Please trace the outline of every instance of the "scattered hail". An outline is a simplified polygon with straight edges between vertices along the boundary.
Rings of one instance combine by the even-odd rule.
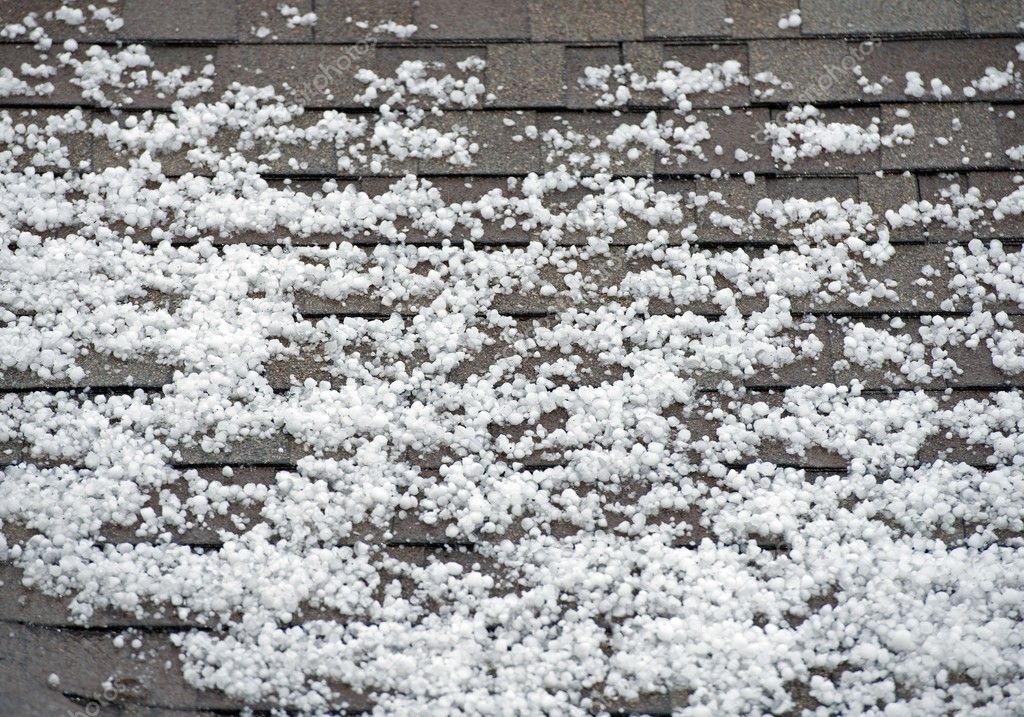
[[[0,95],[45,98],[57,73],[70,75],[85,102],[112,109],[1,112],[0,379],[15,391],[0,396],[0,556],[23,571],[25,585],[69,599],[71,617],[86,624],[99,609],[171,620],[186,680],[252,703],[328,715],[362,692],[381,714],[576,714],[626,709],[639,697],[671,694],[680,715],[759,714],[818,709],[816,714],[1024,713],[1024,397],[1019,390],[969,390],[1015,381],[1024,369],[1024,252],[996,239],[1023,214],[1024,184],[995,197],[951,181],[938,199],[882,207],[852,195],[814,200],[773,195],[753,170],[728,178],[712,131],[740,111],[694,112],[693,99],[754,83],[766,97],[783,81],[767,74],[748,79],[735,59],[695,69],[670,61],[648,76],[627,65],[587,68],[579,83],[601,108],[625,107],[641,96],[663,109],[638,116],[606,112],[607,127],[563,120],[542,128],[511,112],[503,125],[510,143],[534,143],[547,169],[511,178],[448,181],[415,175],[417,166],[472,167],[487,150],[465,111],[489,106],[484,60],[470,55],[451,65],[406,60],[392,72],[358,71],[364,112],[308,111],[271,89],[232,84],[216,97],[213,67],[161,67],[140,44],[113,49],[48,39],[46,23],[120,27],[106,6],[29,15],[0,34],[36,46],[40,63],[0,70]],[[851,157],[921,141],[904,113],[889,127],[832,120],[808,105],[772,118],[732,159],[785,170],[806,157]],[[646,156],[654,166],[705,175],[688,183],[625,176]],[[949,98],[951,87],[907,71],[907,96]],[[950,244],[899,244],[893,234],[915,229],[964,237]],[[142,90],[175,100],[167,112],[131,111],[131,98]],[[1016,81],[1012,63],[971,83],[979,93]],[[316,15],[281,3],[288,26],[315,24]],[[268,179],[279,174],[363,176],[364,181]],[[407,38],[416,28],[385,22],[374,30]],[[778,27],[799,27],[800,11],[793,9]]]

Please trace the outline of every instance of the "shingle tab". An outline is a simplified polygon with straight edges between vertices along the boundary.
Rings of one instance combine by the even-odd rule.
[[[666,45],[660,42],[630,42],[622,43],[623,64],[629,64],[634,72],[649,78],[655,77],[659,71],[663,70],[663,64],[666,58]],[[639,90],[631,89],[629,101],[629,106],[635,108],[659,108],[665,106],[665,95],[656,89]],[[710,46],[692,46],[695,50],[704,47],[710,49]],[[693,98],[699,105],[700,96]],[[681,46],[675,45],[674,49],[678,50]]]
[[[351,43],[363,41],[394,40],[391,36],[374,33],[374,27],[389,20],[401,25],[413,24],[413,0],[329,0],[317,2],[316,6],[317,20],[314,31],[317,42],[336,42]]]
[[[533,39],[543,41],[557,40],[571,42],[640,40],[643,36],[643,0],[529,0],[530,21]]]
[[[739,61],[742,74],[749,74],[748,47],[744,44],[682,45],[665,44],[662,54],[663,62],[674,61],[694,70],[701,70],[710,65],[716,65],[731,61]],[[724,106],[737,107],[748,104],[750,97],[749,84],[737,83],[722,91],[690,93],[687,98],[695,108],[720,108]]]
[[[976,437],[971,441],[957,432],[947,431],[933,435],[922,447],[918,454],[920,461],[927,462],[942,459],[952,462],[961,462],[975,466],[985,466],[989,464],[989,459],[992,455],[991,444],[976,441]],[[990,397],[989,393],[982,391],[971,391],[964,390],[945,392],[935,397],[940,410],[947,411],[967,401],[984,401]]]
[[[445,158],[420,160],[419,171],[428,174],[523,174],[539,170],[540,164],[537,142],[524,135],[526,126],[537,123],[534,112],[505,112],[475,111],[471,112],[448,112],[440,118],[431,117],[426,120],[425,125],[447,131],[457,127],[464,129],[468,139],[480,148],[473,156],[473,165],[469,167],[452,163]],[[517,142],[512,137],[522,137]]]
[[[104,685],[110,686],[110,674],[117,675],[118,699],[131,711],[131,703],[139,705],[159,694],[160,704],[175,712],[176,708],[196,710],[215,710],[232,709],[237,703],[222,693],[212,690],[201,690],[187,683],[180,668],[153,670],[152,665],[178,664],[178,650],[172,642],[172,631],[151,632],[144,635],[147,659],[141,660],[127,650],[116,648],[109,634],[103,631],[57,630],[33,626],[19,626],[8,624],[3,627],[7,634],[20,633],[25,657],[21,658],[24,672],[42,676],[52,672],[60,673],[62,689],[71,694],[87,696],[104,694]],[[372,707],[372,703],[367,697],[338,685],[338,689],[353,709],[360,710]]]
[[[880,364],[851,362],[837,371],[837,379],[845,383],[856,377],[867,388],[900,388],[923,384],[934,388],[951,387],[978,387],[993,388],[1008,387],[1014,385],[1014,377],[993,365],[991,350],[984,339],[977,346],[969,346],[962,340],[951,340],[942,346],[945,354],[957,363],[957,370],[951,376],[933,375],[927,380],[914,382],[900,372],[898,364],[888,361]],[[840,321],[836,328],[836,339],[841,352],[845,336],[849,335],[855,324],[861,324],[870,329],[879,330],[915,343],[924,343],[926,356],[932,347],[932,343],[923,341],[921,330],[923,325],[923,319],[911,317],[899,320],[897,326],[893,326],[891,321],[880,318],[865,317]]]
[[[967,30],[973,33],[1020,33],[1020,24],[1024,19],[1024,1],[1020,0],[963,0],[965,9]]]
[[[358,45],[229,45],[219,49],[217,79],[221,89],[225,89],[229,79],[258,86],[273,85],[277,92],[291,98],[305,99],[307,106],[318,107],[354,107],[359,105],[352,99],[365,88],[352,76],[358,68],[371,65],[374,58],[374,47]]]
[[[165,72],[181,67],[189,68],[185,79],[189,81],[200,79],[205,68],[209,65],[215,65],[218,58],[218,46],[164,46],[158,45],[146,48],[148,53],[153,62],[153,68]],[[143,109],[147,108],[162,109],[169,108],[178,98],[175,92],[162,89],[158,83],[150,82],[141,87],[130,87],[121,90],[104,88],[103,92],[108,99],[117,102],[134,109]],[[212,92],[204,91],[199,97],[207,100],[211,98]]]
[[[246,153],[248,157],[266,167],[268,172],[274,174],[299,175],[317,175],[338,173],[338,159],[335,147],[332,141],[321,142],[306,135],[287,139],[259,141]],[[316,125],[323,117],[323,113],[310,112],[291,121],[290,126],[302,129],[307,129]]]
[[[487,88],[497,96],[495,107],[555,107],[564,106],[566,97],[565,48],[557,44],[505,44],[488,46]]]
[[[119,166],[123,166],[128,162],[130,157],[137,157],[142,151],[134,151],[108,141],[106,137],[100,136],[94,139],[92,157],[93,170],[98,171]],[[185,156],[189,147],[182,147],[175,151],[159,151],[155,149],[151,152],[152,159],[161,163],[162,171],[168,177],[181,175],[188,171],[195,169]],[[134,121],[139,119],[141,113],[124,113],[119,117],[97,114],[97,120],[109,125],[113,122],[120,127],[130,118]],[[215,141],[210,143],[215,146]]]
[[[237,3],[233,0],[176,0],[175,12],[168,12],[166,0],[126,0],[124,11],[124,25],[118,33],[119,37],[131,39],[146,39],[180,41],[211,41],[236,39],[239,35]]]
[[[779,28],[779,20],[789,15],[799,4],[793,0],[726,0],[727,14],[732,20],[732,37],[740,38],[800,37],[800,28]]]
[[[999,105],[993,107],[993,121],[995,125],[997,140],[997,150],[998,157],[1006,166],[1019,169],[1024,167],[1024,163],[1019,159],[1014,160],[1007,155],[1007,150],[1011,149],[1024,147],[1024,105]]]
[[[998,201],[1015,191],[1021,184],[1015,180],[1020,174],[1012,172],[979,171],[981,172],[928,174],[918,177],[922,199],[934,203],[951,203],[951,194],[966,194],[970,189],[976,188],[984,198]],[[973,222],[970,232],[948,227],[935,221],[925,229],[931,241],[964,243],[975,237],[983,240],[998,239],[1021,240],[1024,236],[1024,217],[1019,214],[1000,213],[998,219],[987,213],[984,217]]]
[[[22,125],[28,130],[25,134],[16,131],[15,137],[4,143],[3,151],[15,155],[15,166],[22,169],[32,165],[38,170],[61,170],[80,167],[82,163],[91,161],[93,154],[93,137],[83,129],[91,124],[92,113],[86,110],[12,109],[0,111],[0,115],[5,121],[8,117],[15,127]],[[28,141],[28,136],[36,131],[33,126],[46,136],[58,140],[66,153],[64,157],[50,161],[50,157],[41,155]],[[81,116],[80,124],[77,118],[80,112]],[[67,167],[62,163],[66,159]]]
[[[593,109],[602,92],[598,89],[582,86],[581,81],[585,76],[586,67],[596,67],[613,66],[622,62],[618,46],[600,46],[596,47],[566,47],[565,52],[565,66],[566,102],[568,107],[575,109]],[[658,64],[660,67],[660,45],[651,45],[658,50]],[[626,43],[635,46],[647,46],[647,43]]]
[[[517,195],[517,190],[509,188],[509,178],[499,177],[449,176],[451,177],[434,177],[430,181],[439,191],[444,202],[449,205],[467,202],[475,202],[489,192],[497,190],[506,195]],[[470,240],[480,245],[525,243],[537,237],[537,231],[528,231],[520,227],[518,223],[514,226],[504,226],[504,215],[496,214],[493,221],[484,223],[484,237],[474,238],[465,226],[455,226],[451,233],[452,242]],[[518,294],[523,306],[531,306],[534,311],[543,310],[538,296]],[[441,241],[439,235],[436,240]]]
[[[925,86],[925,94],[919,99],[937,101],[929,86],[932,78],[939,78],[953,92],[947,101],[963,101],[968,99],[963,90],[974,87],[990,67],[1004,71],[1007,62],[1016,61],[1015,39],[992,39],[888,41],[874,44],[864,56],[861,66],[864,77],[881,84],[881,93],[871,95],[872,101],[908,101],[906,72],[918,72]],[[1024,97],[1024,88],[1012,81],[1001,87],[977,91],[977,99],[989,101]],[[881,82],[882,78],[889,78],[890,82]],[[850,51],[855,52],[855,46],[851,44]]]
[[[968,176],[968,185],[980,190],[981,196],[993,199],[997,201],[1020,189],[1022,185],[1019,172],[971,172]],[[1024,239],[1024,214],[1001,213],[999,217],[986,218],[976,229],[975,234],[981,239],[991,239],[995,238],[1019,240]]]
[[[606,138],[622,124],[639,124],[645,116],[634,113],[623,113],[618,116],[607,113],[568,112],[555,115],[544,115],[539,118],[539,129],[543,132],[553,129],[566,138],[574,138],[572,146],[566,149],[551,143],[542,143],[542,158],[545,169],[551,170],[561,165],[571,168],[577,165],[575,160],[586,158],[588,171],[594,171],[590,162],[591,154],[606,153],[610,172],[619,175],[648,175],[654,170],[654,158],[651,150],[636,142],[629,142],[621,149],[608,148]],[[600,141],[603,149],[597,151],[588,149],[595,138]]]
[[[948,266],[945,246],[930,244],[905,244],[897,247],[895,254],[882,264],[865,263],[862,268],[865,278],[884,284],[896,292],[897,298],[875,296],[866,307],[857,307],[842,300],[838,302],[840,310],[850,310],[873,313],[894,312],[931,312],[938,313],[942,311],[943,302],[953,299],[954,294],[949,287],[952,271]],[[964,309],[963,302],[959,302],[957,308]]]
[[[809,174],[859,173],[875,171],[880,165],[880,152],[876,150],[857,153],[837,151],[831,152],[816,146],[811,142],[812,150],[821,150],[816,154],[807,151],[808,156],[798,157],[791,165],[783,167],[787,171]],[[873,121],[881,119],[879,107],[862,107],[821,109],[815,119],[819,124],[840,126],[843,130],[856,131],[860,128],[869,128]],[[784,111],[778,110],[773,113],[773,120],[780,125],[785,125]],[[800,139],[794,139],[792,145],[800,145]]]
[[[375,55],[372,63],[366,63],[363,67],[370,66],[379,76],[393,76],[403,62],[421,61],[425,63],[425,76],[439,79],[447,75],[463,81],[472,75],[481,79],[489,91],[494,91],[489,80],[491,67],[481,70],[461,70],[457,64],[471,57],[478,57],[486,62],[489,58],[489,48],[483,45],[459,45],[457,46],[434,46],[430,47],[408,46],[379,46],[375,48]]]
[[[895,172],[887,172],[880,175],[876,173],[860,175],[858,179],[860,201],[868,203],[880,218],[884,218],[885,212],[889,210],[897,210],[905,204],[919,200],[917,178],[909,173]],[[890,241],[920,241],[922,232],[915,227],[901,227],[890,231]]]
[[[0,68],[10,70],[12,76],[21,80],[31,89],[32,94],[28,95],[24,93],[0,95],[0,105],[19,105],[30,104],[36,106],[92,104],[83,102],[80,88],[71,83],[74,74],[67,68],[57,68],[56,73],[48,77],[33,77],[21,71],[23,63],[36,68],[41,64],[54,65],[53,61],[41,63],[39,53],[33,49],[31,45],[13,44],[0,44]]]
[[[416,39],[436,39],[509,40],[526,39],[530,37],[530,13],[526,0],[420,0],[414,11],[414,22],[418,27]]]
[[[746,376],[742,381],[743,385],[752,388],[780,388],[797,385],[818,386],[835,381],[835,374],[832,363],[839,357],[830,332],[819,327],[812,331],[796,330],[781,332],[787,339],[795,355],[794,359],[781,366],[757,366],[751,375]],[[814,352],[813,346],[820,341],[823,345],[819,351]],[[706,385],[713,387],[718,385],[720,379]]]
[[[695,224],[695,242],[734,245],[740,244],[791,243],[789,237],[764,224],[759,229],[743,234],[736,233],[716,220],[714,215],[720,215],[745,221],[755,209],[758,202],[768,194],[765,178],[757,177],[752,185],[737,176],[719,179],[700,178],[695,180],[657,179],[656,186],[659,190],[681,194],[692,205],[691,194],[702,197],[715,197],[688,211],[685,223]]]
[[[882,133],[889,133],[896,124],[913,124],[915,135],[910,142],[882,148],[882,169],[908,168],[953,170],[972,167],[1005,167],[1008,161],[1000,146],[992,107],[977,103],[949,104],[887,105],[882,108]]]
[[[89,12],[84,12],[85,24],[78,25],[70,24],[54,16],[54,12],[67,4],[64,0],[4,0],[0,5],[0,27],[22,23],[30,15],[37,26],[42,28],[51,39],[61,42],[69,38],[73,38],[92,43],[108,42],[116,39],[116,33],[107,27],[105,23],[91,19]],[[0,38],[0,43],[15,42],[25,42],[26,34],[17,36]]]
[[[818,201],[831,197],[837,198],[841,201],[847,198],[857,199],[859,190],[857,179],[853,177],[768,177],[767,182],[767,195],[774,199],[784,200],[792,197],[805,199],[809,201]]]
[[[752,77],[765,72],[771,73],[789,86],[776,86],[771,97],[773,101],[808,103],[854,101],[861,100],[863,96],[852,68],[860,62],[845,42],[836,40],[758,40],[749,43],[750,73]]]
[[[921,200],[935,205],[940,204],[951,204],[952,196],[963,193],[967,193],[970,187],[967,174],[955,172],[942,172],[935,174],[920,174],[917,179]],[[973,238],[975,232],[962,232],[957,229],[945,226],[942,222],[935,221],[926,224],[916,231],[929,241],[938,242],[961,241],[969,237]]]
[[[36,625],[71,626],[69,609],[71,598],[50,596],[22,584],[22,570],[9,563],[0,563],[0,579],[5,590],[0,590],[0,619],[7,625],[13,623],[29,623]],[[97,609],[87,622],[89,627],[107,627],[152,626],[187,626],[189,621],[182,621],[173,616],[161,617],[150,616],[141,618],[120,611],[108,609]],[[59,711],[46,712],[27,710],[23,712],[13,711],[10,714],[59,714]],[[14,531],[13,526],[5,525],[5,532],[10,531],[7,536],[9,541]],[[5,708],[11,710],[11,705],[5,692]],[[26,538],[36,531],[21,530]],[[70,714],[74,714],[75,709],[71,708]]]
[[[238,15],[238,36],[240,41],[245,43],[308,42],[313,41],[313,27],[305,24],[289,24],[289,18],[282,15],[280,8],[282,3],[277,0],[239,0]],[[313,11],[313,0],[289,0],[288,5],[296,10],[300,16]]]
[[[703,37],[724,37],[732,34],[732,26],[724,21],[727,16],[726,0],[691,0],[687,2],[679,2],[675,0],[645,0],[645,35],[649,38]]]
[[[948,32],[962,31],[966,25],[963,7],[960,0],[902,0],[896,3],[889,0],[863,0],[854,3],[847,0],[801,0],[802,20],[802,29],[805,34],[830,34],[834,35]]]
[[[694,173],[707,173],[713,170],[741,173],[748,171],[759,173],[771,171],[774,167],[769,145],[759,141],[764,125],[769,119],[769,110],[762,108],[726,112],[718,110],[696,110],[685,117],[666,111],[658,114],[662,121],[671,120],[678,126],[686,126],[688,117],[706,124],[710,138],[700,142],[700,157],[689,153],[660,158],[654,171],[659,174]],[[681,162],[675,161],[676,157],[686,160]]]

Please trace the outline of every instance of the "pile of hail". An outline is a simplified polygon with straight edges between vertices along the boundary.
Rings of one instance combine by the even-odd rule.
[[[0,70],[0,94],[31,100],[52,94],[55,74],[68,72],[90,109],[0,112],[0,457],[0,554],[33,589],[65,599],[74,622],[111,612],[171,622],[184,678],[194,686],[287,713],[335,714],[362,697],[380,714],[579,714],[621,711],[661,696],[681,715],[786,713],[915,715],[1024,713],[1024,394],[1012,386],[1024,367],[1024,252],[983,235],[1024,211],[1024,183],[993,195],[951,182],[940,198],[883,209],[858,198],[774,198],[753,171],[726,176],[708,139],[717,114],[693,114],[692,99],[747,84],[768,98],[781,79],[745,76],[738,60],[691,68],[673,61],[646,75],[628,65],[587,68],[577,82],[611,124],[580,129],[567,118],[542,128],[511,111],[504,122],[509,148],[535,142],[547,171],[442,185],[406,167],[474,168],[485,148],[471,122],[502,90],[484,87],[486,61],[469,53],[450,63],[405,60],[392,73],[358,69],[363,111],[307,111],[279,88],[240,85],[216,67],[164,67],[141,47],[53,41],[34,15],[1,31],[39,52],[39,63]],[[766,156],[781,171],[810,157],[845,157],[923,141],[909,120],[887,128],[831,120],[809,105],[778,114],[734,160]],[[622,171],[640,156],[703,175],[673,185]],[[174,99],[168,112],[134,111],[129,99],[140,90]],[[108,9],[59,16],[67,24],[119,25]],[[655,97],[664,109],[639,116],[620,113],[636,92]],[[1021,81],[1012,64],[996,67],[971,90]],[[894,235],[916,230],[955,240],[902,246]],[[931,92],[922,77],[908,67],[908,96]],[[745,204],[720,189],[727,180],[750,192]],[[388,23],[375,30],[407,37],[415,28]],[[980,392],[976,369],[1004,381]]]

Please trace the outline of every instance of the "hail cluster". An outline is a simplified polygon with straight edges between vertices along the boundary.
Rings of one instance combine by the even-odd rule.
[[[1021,217],[1024,185],[996,197],[952,184],[939,198],[886,209],[855,198],[770,198],[754,171],[742,175],[753,201],[736,201],[710,178],[676,191],[621,169],[644,152],[681,171],[694,160],[719,179],[708,119],[691,115],[693,95],[782,81],[745,76],[737,59],[693,69],[671,61],[649,77],[627,65],[588,68],[579,81],[605,109],[624,106],[642,92],[670,111],[618,117],[605,129],[506,122],[511,142],[537,141],[549,170],[466,187],[460,195],[403,169],[424,160],[471,168],[483,149],[464,111],[488,107],[484,60],[468,55],[451,65],[407,60],[391,73],[359,70],[365,112],[307,111],[274,90],[236,84],[213,96],[214,67],[162,67],[138,44],[112,50],[71,41],[56,47],[34,14],[0,33],[36,44],[40,64],[0,70],[0,94],[46,97],[56,71],[71,72],[84,100],[114,111],[0,112],[0,381],[23,389],[0,396],[0,556],[23,571],[25,585],[69,599],[70,618],[85,623],[104,609],[176,621],[182,671],[192,685],[313,715],[342,711],[355,690],[384,714],[578,714],[625,710],[653,696],[670,697],[678,714],[1008,714],[1024,712],[1024,397],[1019,390],[970,391],[977,363],[1012,386],[1024,370],[1024,256],[1018,247],[977,238],[936,250],[925,264],[891,235],[911,228],[980,233]],[[736,161],[763,155],[784,171],[803,158],[860,154],[921,141],[909,119],[891,129],[832,120],[809,105],[776,116]],[[324,173],[374,177],[377,190],[337,180],[277,181],[266,177],[326,165]],[[142,88],[176,99],[168,113],[131,111],[130,96]],[[44,18],[73,25],[119,26],[107,7]],[[949,97],[951,88],[908,70],[907,95]],[[1018,80],[1012,62],[972,84],[978,93]],[[289,27],[317,20],[281,3]],[[416,28],[386,22],[376,30],[408,37]],[[800,25],[795,9],[778,26]]]

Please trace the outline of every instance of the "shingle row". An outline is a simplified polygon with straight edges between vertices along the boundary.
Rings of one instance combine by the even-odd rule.
[[[0,11],[0,23],[18,22],[28,13],[35,12],[54,38],[84,36],[87,27],[89,39],[155,40],[181,42],[220,40],[230,41],[349,42],[364,39],[395,40],[390,35],[373,32],[376,26],[387,21],[418,26],[413,41],[466,40],[568,41],[572,42],[625,41],[658,38],[729,38],[848,35],[871,36],[936,34],[953,35],[1010,34],[1019,32],[1024,13],[1020,0],[997,2],[989,0],[869,0],[853,3],[842,0],[629,0],[321,0],[298,0],[288,3],[296,13],[284,15],[275,0],[175,0],[176,11],[169,14],[165,0],[125,0],[121,14],[124,26],[110,29],[95,21],[81,27],[43,18],[60,4],[57,0],[11,0]],[[802,24],[796,28],[780,22],[798,8],[802,11]],[[294,19],[315,10],[316,24],[297,23]]]
[[[423,126],[465,137],[473,145],[470,163],[449,154],[399,160],[386,154],[381,169],[374,168],[365,156],[354,155],[314,134],[277,140],[265,138],[241,141],[237,130],[220,129],[204,145],[221,153],[238,151],[249,159],[263,164],[270,175],[305,176],[432,175],[519,175],[562,168],[590,172],[603,168],[616,175],[695,176],[714,172],[795,175],[848,175],[906,171],[917,172],[997,170],[1020,171],[1021,165],[1013,149],[1024,143],[1024,113],[1019,105],[960,103],[827,108],[816,116],[807,139],[787,126],[791,121],[781,110],[758,108],[731,111],[695,110],[684,117],[665,110],[655,116],[657,128],[704,126],[708,137],[693,144],[660,151],[638,137],[616,145],[609,139],[622,125],[638,127],[651,123],[646,112],[596,113],[569,111],[463,111],[428,117]],[[16,137],[7,148],[17,166],[25,166],[102,169],[121,165],[144,150],[57,126],[51,132],[66,144],[66,162],[55,156],[40,155]],[[208,154],[188,156],[191,145],[173,150],[149,149],[168,176],[211,173]],[[62,111],[7,109],[12,123],[43,127]],[[846,148],[830,148],[814,139],[830,133],[862,135]],[[310,111],[293,124],[309,128],[323,119],[322,114]],[[82,121],[112,123],[112,114],[86,112]]]
[[[447,68],[430,70],[436,74],[460,74],[452,65],[472,54],[488,61],[487,69],[476,73],[495,97],[489,104],[498,107],[593,109],[600,92],[580,85],[585,69],[629,62],[635,71],[652,78],[665,61],[676,61],[694,69],[735,59],[753,81],[713,93],[698,93],[688,97],[695,107],[743,106],[748,104],[833,103],[1014,101],[1024,99],[1024,87],[1017,82],[979,84],[989,67],[1002,71],[1017,58],[1014,39],[993,38],[972,40],[849,41],[842,39],[756,40],[746,43],[684,45],[656,42],[635,42],[581,47],[554,43],[515,44],[490,42],[456,47],[409,47],[363,44],[150,46],[155,68],[189,66],[193,78],[211,61],[218,68],[210,98],[216,98],[235,81],[262,86],[270,84],[286,96],[302,99],[308,107],[355,108],[363,106],[354,99],[366,87],[353,77],[358,68],[372,69],[381,75],[391,74],[402,60],[446,62]],[[43,105],[87,104],[71,69],[59,67],[47,81],[53,84],[52,92],[29,97],[14,95],[0,98],[0,104]],[[126,96],[135,107],[169,107],[176,97],[151,85],[110,93],[112,97]],[[0,45],[0,64],[18,75],[23,62],[35,67],[41,62],[38,52],[26,44]],[[633,93],[626,106],[638,108],[665,107],[665,98],[651,91]],[[907,72],[918,72],[925,86],[924,94],[907,94]],[[951,94],[932,92],[931,78],[939,78]]]
[[[792,329],[780,335],[798,356],[789,363],[777,367],[769,365],[752,366],[746,373],[737,374],[708,368],[697,355],[686,360],[679,369],[703,388],[714,389],[724,380],[755,389],[851,382],[856,378],[867,389],[914,388],[916,384],[901,373],[899,364],[862,365],[845,361],[844,341],[864,330],[882,330],[911,342],[921,342],[920,329],[931,321],[911,314],[900,318],[895,326],[885,313],[886,301],[870,306],[870,316],[819,316],[814,329]],[[140,388],[156,390],[173,381],[175,366],[156,362],[153,358],[135,358],[124,362],[96,352],[78,359],[86,375],[74,386],[67,378],[45,379],[29,371],[7,370],[0,372],[0,390],[16,391],[73,388]],[[996,368],[991,351],[984,341],[974,347],[952,339],[940,349],[958,364],[960,372],[948,377],[935,377],[918,383],[927,388],[975,388],[1008,389],[1022,386],[1020,378]],[[284,391],[310,379],[342,385],[352,377],[333,377],[317,347],[303,348],[299,356],[269,362],[264,371],[274,389]],[[233,446],[227,454],[207,453],[199,447],[182,449],[182,463],[262,462],[253,456],[272,454],[272,463],[294,463],[301,452],[297,445],[255,437]],[[562,381],[567,385],[594,385],[619,380],[631,370],[619,363],[576,346],[572,355],[575,375]],[[501,359],[519,355],[511,338],[495,336],[490,344],[443,376],[454,384],[485,374],[490,366]],[[535,379],[566,355],[542,345],[522,360],[522,375]],[[920,295],[922,300],[905,299],[893,311],[929,310],[943,287],[932,285],[903,293]],[[518,334],[515,340],[538,343],[551,319],[517,319]],[[419,351],[400,356],[411,371],[420,371],[429,376],[435,369]],[[713,316],[705,322],[694,321],[688,335],[699,344],[701,331],[713,333],[717,330]],[[395,358],[367,341],[365,355],[385,362]],[[824,345],[820,353],[798,352],[811,335]],[[907,272],[902,285],[911,285],[921,274]],[[1024,325],[1019,316],[1010,318],[1016,326]]]

